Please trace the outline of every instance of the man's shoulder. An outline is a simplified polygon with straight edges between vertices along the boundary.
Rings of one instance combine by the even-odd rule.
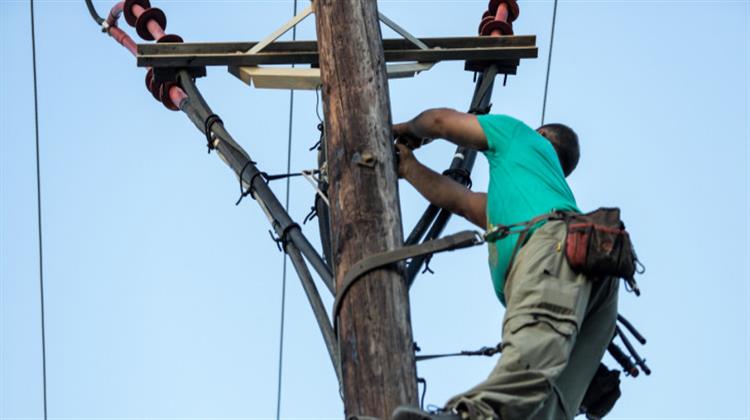
[[[510,125],[525,124],[520,120],[512,116],[504,114],[486,114],[482,115],[478,115],[479,122],[484,122],[489,124],[498,125]]]

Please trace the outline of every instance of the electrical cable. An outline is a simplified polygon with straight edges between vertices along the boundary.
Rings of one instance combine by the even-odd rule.
[[[548,93],[549,81],[553,48],[557,8],[558,4],[558,0],[554,0],[552,21],[551,28],[550,45],[548,55],[548,60],[546,74],[543,102],[542,112],[541,119],[541,125],[544,125],[546,109]]]
[[[34,0],[30,0],[31,33],[33,74],[34,110],[35,132],[36,158],[37,209],[38,246],[39,264],[39,279],[40,301],[41,335],[42,358],[43,404],[44,419],[47,420],[47,386],[46,363],[46,343],[44,290],[43,261],[41,199],[40,152],[38,105],[37,71],[36,60],[35,25],[34,4]]]
[[[89,12],[92,18],[96,21],[98,25],[103,25],[101,24],[105,21],[104,20],[100,15],[99,16],[91,0],[86,0],[86,4]]]
[[[287,264],[288,256],[285,252],[283,257],[282,280],[280,319],[279,345],[278,364],[277,393],[276,419],[280,420],[282,381],[283,355],[285,320],[285,304],[287,276]],[[291,156],[293,133],[292,135],[293,125],[294,91],[292,88],[290,95],[288,130],[287,159],[286,173],[290,173],[291,169]],[[286,177],[285,205],[284,210],[289,212],[290,190],[290,177]],[[298,1],[294,0],[293,9],[293,16],[297,16]],[[297,30],[296,25],[292,29],[292,40],[296,42],[296,32]]]

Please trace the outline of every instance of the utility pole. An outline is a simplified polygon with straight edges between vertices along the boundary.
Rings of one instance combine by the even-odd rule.
[[[324,103],[331,228],[331,241],[335,277],[339,283],[352,265],[371,254],[401,247],[403,243],[392,137],[388,84],[376,0],[314,0]],[[387,267],[370,272],[354,285],[343,302],[338,323],[338,335],[346,416],[364,416],[389,419],[393,410],[401,404],[417,405],[416,366],[414,358],[407,285],[401,268]]]

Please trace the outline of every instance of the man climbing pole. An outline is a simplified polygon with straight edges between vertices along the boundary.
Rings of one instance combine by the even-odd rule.
[[[504,115],[473,115],[446,109],[430,109],[407,122],[393,126],[399,158],[398,172],[431,203],[461,216],[489,232],[503,226],[529,222],[526,233],[514,233],[495,241],[488,237],[490,271],[497,296],[506,307],[502,328],[502,356],[488,378],[474,387],[450,399],[442,412],[428,413],[413,407],[400,407],[394,413],[395,420],[434,419],[572,419],[576,414],[614,332],[617,314],[618,283],[614,277],[587,276],[571,269],[565,255],[566,223],[543,215],[580,213],[573,195],[565,179],[576,167],[579,157],[579,147],[576,133],[563,124],[547,124],[535,130],[518,120]],[[458,145],[482,151],[489,162],[490,179],[487,193],[474,192],[419,163],[411,151],[437,138],[445,139]]]

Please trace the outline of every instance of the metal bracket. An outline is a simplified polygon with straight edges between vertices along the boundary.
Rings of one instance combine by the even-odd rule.
[[[245,52],[249,54],[256,54],[290,30],[313,13],[312,4],[306,8],[272,33],[267,37]]]
[[[299,89],[308,90],[316,89],[320,84],[320,69],[272,68],[266,68],[255,66],[246,66],[240,67],[230,66],[229,71],[248,84],[253,84],[257,87],[268,88]],[[245,54],[257,54],[290,30],[294,28],[314,12],[311,4],[250,49],[246,50]],[[430,70],[436,63],[426,63],[387,65],[388,78],[412,77],[424,71]],[[379,20],[387,26],[422,50],[430,50],[427,45],[381,12],[378,13]]]

